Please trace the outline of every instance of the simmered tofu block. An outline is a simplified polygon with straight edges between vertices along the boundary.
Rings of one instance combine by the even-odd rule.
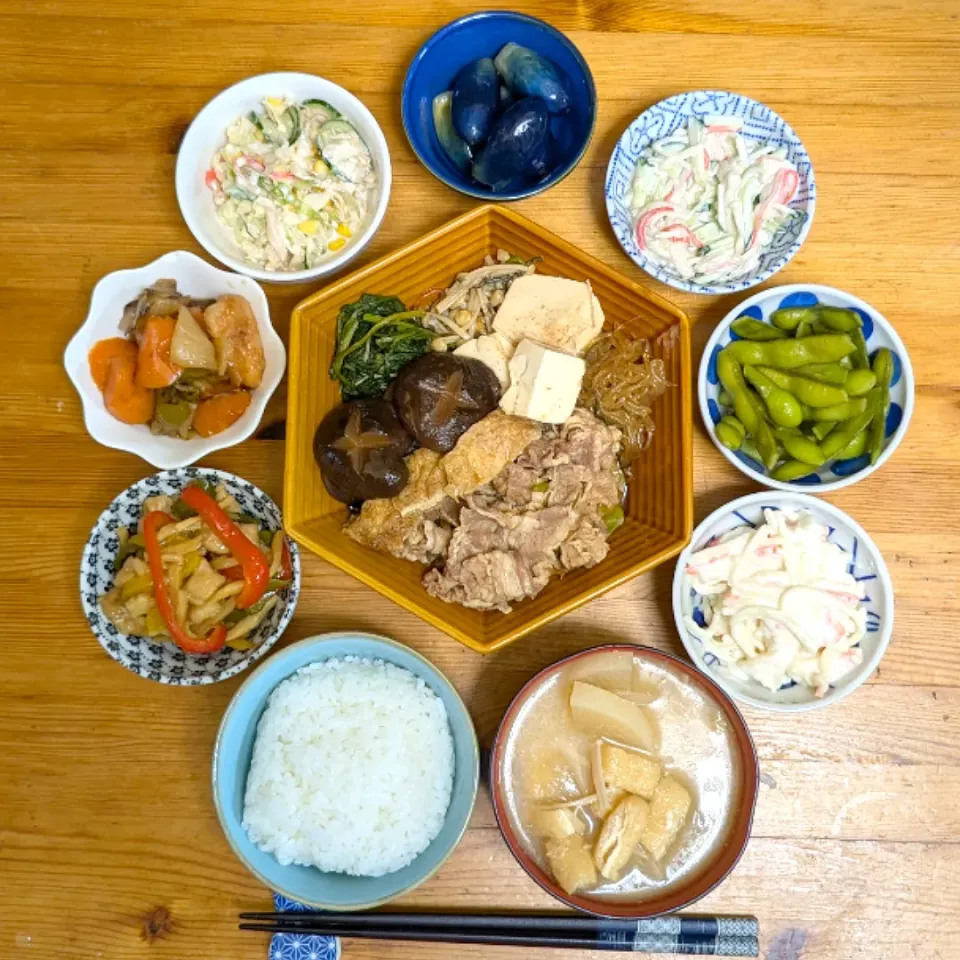
[[[585,831],[585,824],[583,820],[577,813],[575,809],[566,807],[554,808],[540,806],[535,808],[531,816],[531,823],[533,831],[544,838],[561,839],[575,835],[582,835]]]
[[[656,750],[656,739],[653,727],[642,707],[590,683],[575,681],[572,687],[570,706],[574,723],[578,728],[587,733],[651,751]]]
[[[545,842],[545,853],[553,876],[562,889],[569,894],[575,893],[579,890],[592,886],[597,883],[597,874],[591,854],[582,837],[575,835],[560,839],[550,839]]]
[[[639,840],[655,860],[661,860],[680,832],[689,814],[692,802],[689,792],[679,781],[668,775],[663,777],[655,789],[650,802],[650,810],[647,825]]]
[[[628,750],[609,743],[602,743],[601,751],[603,775],[606,784],[613,788],[619,788],[643,798],[650,799],[662,775],[662,768],[660,764],[634,751]]]
[[[617,805],[604,822],[597,839],[594,849],[594,861],[601,874],[607,879],[615,882],[620,879],[626,866],[636,849],[648,822],[649,809],[646,801],[636,796],[628,795]]]

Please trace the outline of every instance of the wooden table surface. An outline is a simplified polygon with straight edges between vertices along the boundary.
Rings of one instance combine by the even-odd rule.
[[[141,265],[174,248],[200,251],[179,215],[172,184],[176,149],[188,122],[213,94],[247,75],[276,70],[317,72],[346,86],[366,102],[384,129],[395,164],[393,194],[383,227],[359,262],[367,262],[468,209],[472,202],[436,182],[416,161],[400,128],[399,93],[407,62],[433,30],[472,7],[459,0],[283,5],[267,0],[4,0],[0,5],[0,197],[0,284],[3,306],[0,360],[0,620],[6,628],[0,672],[0,957],[27,958],[264,958],[267,936],[236,931],[237,911],[269,907],[269,893],[232,857],[209,799],[211,747],[222,711],[243,678],[194,690],[148,683],[110,661],[80,615],[77,584],[80,551],[94,519],[117,492],[152,471],[143,460],[98,446],[85,433],[79,401],[61,366],[62,349],[85,315],[92,287],[108,271]],[[696,359],[711,329],[738,299],[682,296],[645,277],[620,251],[605,219],[602,191],[605,164],[622,129],[644,108],[667,95],[698,87],[730,88],[760,99],[786,117],[804,139],[816,169],[820,196],[813,230],[799,255],[774,281],[831,283],[867,299],[893,322],[909,348],[917,379],[916,413],[903,445],[879,474],[828,498],[863,524],[885,554],[897,591],[896,625],[889,652],[867,686],[829,710],[791,718],[745,710],[762,762],[762,785],[752,841],[734,874],[700,906],[709,911],[757,914],[767,960],[960,958],[960,659],[957,646],[960,464],[960,323],[960,176],[960,8],[955,0],[875,3],[870,0],[581,2],[525,5],[566,31],[592,65],[600,100],[596,135],[577,172],[544,195],[518,204],[522,212],[680,304],[695,322]],[[628,638],[682,654],[670,612],[670,563],[485,660],[311,555],[306,557],[300,606],[283,643],[346,627],[388,632],[433,659],[464,695],[486,744],[510,698],[531,674],[563,655],[605,639]],[[407,902],[436,908],[548,908],[554,905],[515,864],[501,840],[484,792],[465,839],[443,870]],[[695,427],[696,519],[754,487],[709,444],[698,418]],[[203,461],[250,479],[280,500],[283,441],[253,440]],[[344,953],[355,960],[515,957],[519,951],[350,943]],[[290,308],[313,287],[268,287],[275,325],[286,337]],[[283,419],[283,388],[272,401],[267,420]]]

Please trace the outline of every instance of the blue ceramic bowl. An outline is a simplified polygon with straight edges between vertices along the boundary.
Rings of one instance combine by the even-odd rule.
[[[874,472],[888,460],[906,433],[914,406],[914,378],[911,363],[904,344],[890,323],[875,309],[863,300],[835,288],[813,284],[796,284],[765,289],[739,304],[717,325],[703,352],[698,377],[698,399],[705,426],[712,440],[726,459],[748,476],[766,486],[785,491],[803,489],[812,494],[826,493],[852,484]],[[876,463],[871,465],[869,455],[843,460],[834,460],[819,468],[812,468],[809,475],[788,483],[772,479],[763,465],[741,451],[731,451],[716,438],[715,427],[725,412],[719,404],[720,386],[716,367],[719,351],[737,337],[730,329],[732,322],[743,315],[766,322],[774,311],[782,307],[812,306],[818,304],[854,309],[862,318],[862,329],[870,356],[883,346],[891,351],[894,361],[894,373],[890,388],[890,403],[885,426],[884,448]]]
[[[322,910],[361,910],[381,905],[425,882],[442,866],[464,834],[476,799],[479,774],[479,748],[470,715],[452,684],[430,663],[414,651],[389,639],[358,633],[321,634],[292,645],[265,661],[237,691],[223,716],[213,755],[213,795],[221,826],[235,854],[263,884],[291,899]],[[302,667],[315,662],[349,655],[385,660],[411,671],[428,684],[446,706],[454,743],[455,771],[451,802],[442,831],[422,854],[401,870],[379,877],[360,877],[323,872],[315,868],[292,864],[285,866],[253,844],[242,825],[244,793],[258,723],[273,689]]]
[[[811,161],[799,137],[785,121],[769,107],[748,97],[725,91],[699,90],[672,96],[652,106],[633,121],[621,137],[609,161],[605,184],[605,197],[608,216],[617,239],[631,260],[652,276],[672,287],[694,293],[719,294],[742,291],[762,283],[787,264],[800,248],[810,229],[815,208],[816,188]],[[647,258],[637,245],[634,216],[629,207],[631,186],[638,159],[651,144],[687,124],[691,116],[701,119],[709,115],[740,117],[743,121],[742,135],[747,139],[784,147],[788,158],[796,167],[799,175],[799,191],[789,205],[798,215],[782,226],[760,258],[759,265],[753,272],[735,280],[722,283],[706,284],[686,280]]]
[[[426,42],[414,58],[407,72],[402,92],[402,119],[408,139],[415,153],[431,173],[452,188],[470,196],[486,200],[516,200],[540,193],[567,176],[581,159],[592,135],[596,117],[596,93],[590,69],[577,48],[560,32],[545,22],[523,14],[503,11],[484,11],[464,16],[443,27]],[[562,160],[546,178],[520,190],[496,193],[472,180],[452,163],[439,143],[433,123],[432,102],[436,95],[450,89],[457,74],[465,65],[484,57],[494,57],[509,40],[532,49],[554,62],[567,79],[573,106],[562,117],[569,125],[564,134]]]

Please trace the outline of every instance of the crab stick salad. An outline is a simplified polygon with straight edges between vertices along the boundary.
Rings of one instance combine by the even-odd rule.
[[[213,158],[204,180],[213,193],[217,216],[233,236],[248,263],[270,270],[283,271],[309,270],[344,247],[363,227],[378,182],[370,150],[354,126],[326,101],[308,100],[297,103],[278,96],[263,100],[263,109],[240,117],[226,130],[226,141]]]
[[[688,124],[649,146],[639,158],[630,189],[629,206],[634,219],[636,239],[640,251],[664,269],[681,278],[709,284],[734,280],[756,270],[761,255],[782,225],[799,214],[788,206],[799,190],[799,174],[782,148],[749,140],[741,136],[742,120],[736,117],[707,117],[704,122],[691,117]]]
[[[687,586],[702,598],[703,627],[690,616],[684,618],[688,630],[702,641],[705,651],[718,657],[724,669],[737,679],[752,679],[773,692],[792,681],[811,688],[818,697],[863,661],[859,645],[867,629],[863,587],[848,571],[848,557],[841,548],[828,540],[829,529],[807,513],[766,508],[762,525],[737,527],[691,555],[685,568]]]

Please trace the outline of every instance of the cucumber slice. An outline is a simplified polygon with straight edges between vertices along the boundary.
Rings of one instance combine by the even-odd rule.
[[[305,108],[321,108],[329,115],[327,119],[337,119],[341,117],[340,112],[327,101],[320,99],[307,99],[302,102],[301,106]]]
[[[287,141],[290,145],[295,144],[301,133],[301,120],[299,111],[295,106],[291,106],[283,113],[282,118],[287,129]]]
[[[345,120],[337,119],[325,122],[320,128],[317,135],[317,143],[324,160],[338,178],[354,183],[360,183],[370,175],[373,167],[371,155],[365,143],[353,126]]]

